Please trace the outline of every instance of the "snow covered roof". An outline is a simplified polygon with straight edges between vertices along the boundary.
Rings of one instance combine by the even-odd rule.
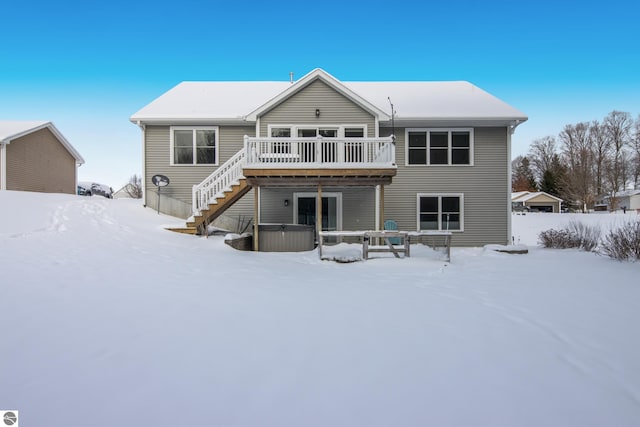
[[[545,196],[556,200],[562,202],[563,200],[557,197],[545,192],[533,192],[524,191],[520,192],[512,193],[512,201],[524,202],[529,201],[537,197],[541,196]]]
[[[84,160],[78,152],[51,122],[43,121],[0,121],[0,144],[9,144],[11,141],[42,129],[48,128],[60,142],[69,152],[75,159],[77,164],[84,164]]]
[[[329,83],[337,90],[370,111],[382,121],[390,120],[390,99],[396,111],[395,119],[400,125],[403,121],[432,120],[453,121],[457,120],[513,123],[516,125],[528,119],[525,114],[469,82],[461,81],[439,82],[416,81],[412,82],[341,82],[319,68],[292,84],[288,81],[208,82],[182,82],[132,115],[130,119],[133,123],[166,122],[176,122],[192,120],[214,120],[255,121],[257,116],[296,92],[317,78]]]
[[[640,195],[640,190],[635,190],[631,189],[633,190],[626,190],[618,192],[615,193],[615,197],[619,198],[622,197],[629,197],[637,195]]]
[[[315,80],[321,80],[338,92],[350,99],[355,103],[381,120],[389,120],[390,116],[380,108],[363,98],[356,92],[352,90],[335,78],[321,69],[315,69],[294,84],[290,84],[289,87],[272,99],[262,105],[257,109],[251,112],[245,119],[253,122],[262,114],[268,111],[283,101],[301,90]]]
[[[530,192],[526,191],[519,191],[521,192],[516,192],[512,193],[512,201],[515,201],[521,197],[525,195],[530,194]]]

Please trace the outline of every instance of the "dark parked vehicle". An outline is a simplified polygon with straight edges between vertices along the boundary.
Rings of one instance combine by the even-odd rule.
[[[107,198],[113,198],[113,189],[108,186],[96,183],[83,182],[78,184],[78,195],[92,196],[93,195],[100,195]]]

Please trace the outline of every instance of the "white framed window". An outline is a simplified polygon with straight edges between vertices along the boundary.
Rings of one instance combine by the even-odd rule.
[[[204,126],[172,126],[170,129],[170,165],[218,165],[218,136],[219,132],[218,127]]]
[[[367,124],[353,124],[333,125],[329,124],[320,126],[316,124],[309,125],[277,124],[268,124],[268,135],[271,137],[289,137],[293,136],[302,137],[316,137],[321,136],[325,138],[361,138],[367,136]]]
[[[427,230],[440,231],[464,231],[464,195],[460,193],[417,193],[417,230],[423,231]]]
[[[275,138],[281,138],[285,139],[291,137],[291,127],[270,127],[270,137]],[[291,153],[291,144],[288,144],[285,140],[281,142],[273,142],[272,152],[280,154],[287,154]]]
[[[472,128],[447,129],[442,128],[417,128],[405,130],[405,151],[406,165],[473,165],[473,150],[474,146],[473,142],[474,136]]]
[[[363,162],[367,157],[367,146],[361,141],[357,141],[367,135],[367,124],[320,125],[303,125],[269,124],[268,133],[271,138],[282,138],[282,140],[271,142],[270,152],[298,155],[303,162],[335,162],[354,163]],[[294,145],[288,144],[286,139],[291,137],[304,138],[323,138],[322,148],[317,149],[315,141],[307,142]],[[331,142],[333,138],[337,142]]]

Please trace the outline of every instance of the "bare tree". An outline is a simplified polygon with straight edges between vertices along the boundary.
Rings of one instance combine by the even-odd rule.
[[[614,211],[617,207],[616,193],[625,189],[628,176],[628,156],[626,152],[626,147],[630,144],[631,138],[632,120],[629,113],[617,111],[612,111],[604,120],[605,131],[607,139],[609,140],[612,151],[612,157],[607,172],[608,183],[610,198],[610,209]]]
[[[607,162],[609,158],[611,150],[610,141],[606,136],[605,127],[596,120],[594,120],[589,127],[589,136],[590,144],[593,154],[593,171],[595,182],[595,196],[602,196],[605,192],[604,184]]]
[[[142,180],[140,175],[134,174],[130,179],[128,184],[125,187],[125,192],[132,198],[139,199],[143,197],[142,188]]]
[[[590,128],[589,123],[583,122],[575,125],[566,125],[564,129],[559,133],[559,138],[562,143],[562,159],[567,169],[564,175],[565,181],[562,186],[565,192],[564,196],[574,203],[579,205],[583,212],[592,207],[595,201],[594,176],[594,151],[591,146],[591,141],[589,133]]]
[[[546,136],[544,137],[533,141],[530,147],[528,157],[531,163],[535,178],[538,182],[542,181],[544,173],[552,168],[554,157],[557,153],[556,148],[556,141],[554,136]]]
[[[640,113],[634,123],[633,129],[633,133],[631,145],[632,155],[632,170],[634,189],[640,189]]]

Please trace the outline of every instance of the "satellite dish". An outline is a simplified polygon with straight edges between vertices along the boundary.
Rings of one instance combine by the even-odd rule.
[[[160,198],[161,188],[165,186],[169,185],[170,181],[168,177],[164,175],[158,174],[159,175],[154,175],[151,179],[153,184],[158,187],[158,192],[157,209],[158,215],[160,212]]]
[[[157,174],[159,175],[154,175],[151,180],[154,185],[158,187],[163,187],[169,185],[170,181],[168,177],[163,175]]]

